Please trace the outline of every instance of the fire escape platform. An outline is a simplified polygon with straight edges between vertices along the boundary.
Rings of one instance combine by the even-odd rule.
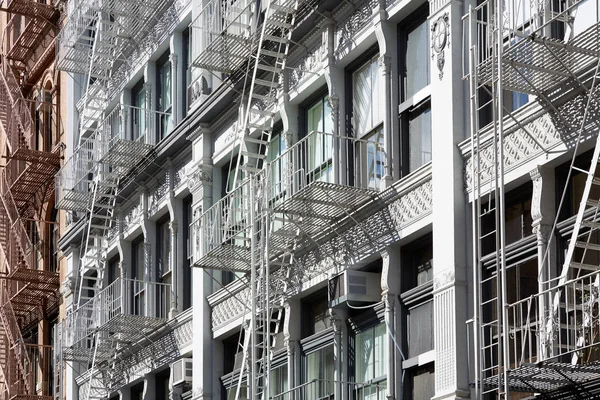
[[[57,10],[54,6],[46,4],[33,0],[8,0],[6,3],[6,10],[12,13],[19,14],[31,17],[40,17],[47,20],[51,20],[58,14]]]
[[[34,198],[44,186],[53,187],[54,177],[60,166],[60,155],[58,153],[52,153],[32,150],[24,148],[20,148],[13,154],[12,159],[26,161],[28,164],[24,171],[11,183],[11,191],[16,204],[19,209],[21,214],[33,217],[32,213],[27,211]],[[48,193],[44,193],[44,200],[46,200]]]
[[[307,237],[318,237],[335,229],[335,224],[346,217],[355,213],[361,206],[374,199],[377,191],[370,189],[364,189],[343,185],[324,182],[313,182],[298,191],[287,199],[274,206],[274,212],[289,216],[288,220],[279,227],[275,227],[270,237],[269,258],[273,260],[285,253],[292,250],[292,244],[298,228]],[[243,237],[247,230],[241,230],[241,233],[231,239],[232,243],[224,243],[212,249],[199,259],[191,266],[201,268],[239,272],[250,272],[250,262],[251,254],[250,247],[242,244],[249,241]],[[307,239],[301,239],[300,247],[310,245]]]
[[[211,35],[217,36],[196,59],[193,65],[199,68],[203,68],[208,70],[230,74],[240,67],[250,53],[251,39],[225,33],[216,32]]]
[[[534,95],[550,93],[561,82],[574,79],[573,75],[580,76],[596,64],[600,53],[600,22],[593,25],[566,43],[560,40],[533,35],[523,39],[514,45],[505,49],[503,53],[503,81],[505,89]],[[487,57],[477,68],[478,79],[480,83],[490,84],[492,80],[492,68],[495,57]]]
[[[149,144],[146,144],[140,141],[134,141],[122,139],[118,139],[111,143],[110,144],[108,150],[103,155],[98,162],[104,163],[111,166],[115,166],[130,169],[134,167],[145,157],[150,153],[154,146]]]
[[[45,20],[37,18],[32,18],[27,24],[22,32],[16,41],[7,53],[7,58],[25,63],[30,58],[31,54],[36,47],[40,45],[41,40],[45,34],[48,24]]]
[[[543,399],[570,399],[593,398],[600,395],[600,361],[580,365],[573,365],[569,363],[551,362],[536,364],[528,364],[512,370],[509,375],[510,389],[515,392],[532,392],[541,393]],[[484,387],[492,388],[497,386],[497,376],[483,380]]]
[[[310,184],[301,189],[285,200],[274,207],[274,211],[295,217],[310,218],[313,223],[310,232],[315,233],[321,231],[332,223],[350,214],[351,214],[367,202],[374,199],[376,191],[371,189],[363,189],[351,186],[318,181]],[[320,220],[322,224],[320,230],[317,230],[319,225],[313,222]]]

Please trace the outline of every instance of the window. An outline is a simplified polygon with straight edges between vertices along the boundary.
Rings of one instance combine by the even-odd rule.
[[[267,162],[271,163],[270,170],[271,177],[270,181],[272,182],[271,190],[274,197],[277,197],[283,193],[285,189],[284,185],[286,184],[283,179],[284,175],[283,175],[287,164],[283,158],[279,158],[285,150],[285,141],[280,133],[276,133],[272,138],[269,144]]]
[[[435,381],[434,364],[433,363],[409,370],[407,376],[405,388],[405,392],[406,398],[417,400],[429,400],[435,396]]]
[[[172,279],[170,258],[171,256],[171,236],[170,223],[167,221],[159,224],[157,232],[157,279],[160,284],[158,292],[158,303],[159,317],[167,318],[171,307],[171,287],[170,287]]]
[[[172,106],[172,72],[171,63],[169,58],[169,54],[165,54],[157,64],[157,108],[157,124],[158,140],[161,140],[167,136],[170,130],[170,126]]]
[[[402,311],[404,316],[404,339],[407,350],[406,355],[410,359],[433,349],[433,273],[432,262],[433,254],[432,235],[428,234],[401,248],[402,260],[402,293],[400,297],[403,305]]]
[[[332,182],[333,178],[332,173],[333,139],[332,135],[333,129],[333,123],[330,106],[326,98],[322,98],[308,108],[306,116],[308,140],[306,142],[308,158],[308,181],[321,181]]]
[[[376,400],[385,398],[386,390],[386,374],[387,346],[386,327],[385,323],[381,323],[373,327],[355,334],[356,368],[356,383],[365,385],[357,385],[357,390],[359,394],[358,398],[363,399]]]
[[[332,396],[334,391],[334,351],[333,346],[328,346],[319,350],[306,354],[305,359],[305,383],[313,382],[306,386],[306,392],[304,397],[308,400],[315,400],[323,398],[327,396]]]
[[[353,130],[354,137],[360,138],[378,126],[383,122],[385,114],[385,96],[382,95],[385,91],[383,79],[380,69],[378,57],[375,56],[353,73],[352,81],[353,121]]]
[[[145,264],[146,256],[145,245],[143,241],[138,241],[133,243],[133,260],[132,267],[133,279],[130,283],[129,289],[133,296],[132,303],[134,315],[145,315],[145,287],[144,283],[145,277]]]
[[[192,58],[191,49],[192,51],[191,43],[192,37],[187,29],[182,33],[183,51],[183,60],[184,72],[183,77],[184,81],[182,85],[175,89],[179,92],[179,88],[184,88],[181,92],[182,100],[181,104],[183,105],[183,115],[186,116],[189,108],[190,104],[188,100],[188,95],[187,90],[192,81],[192,69],[191,62]]]
[[[270,380],[270,397],[274,400],[286,400],[290,397],[287,395],[281,395],[288,390],[288,371],[287,364],[276,368],[271,369]]]
[[[183,293],[182,306],[183,310],[187,310],[192,306],[193,298],[193,292],[192,288],[193,284],[192,275],[192,269],[190,264],[190,260],[192,255],[191,228],[183,229],[183,237],[186,255],[183,261]],[[183,217],[184,227],[189,227],[192,222],[193,215],[192,208],[192,198],[190,197],[183,200],[183,207],[184,213]]]
[[[528,183],[506,194],[505,199],[505,234],[506,244],[512,244],[532,234],[531,200],[532,192],[532,184]],[[484,256],[496,250],[496,238],[495,234],[496,226],[496,222],[495,203],[490,204],[486,204],[482,206],[482,210],[485,214],[482,219],[482,248]],[[487,212],[485,210],[492,210]]]
[[[401,92],[400,117],[402,152],[402,171],[404,175],[416,170],[432,160],[431,104],[429,87],[430,81],[430,31],[427,19],[428,11],[426,5],[408,18],[408,22],[402,22],[400,31],[401,63],[400,67],[402,91]]]
[[[404,69],[405,73],[404,78],[404,84],[405,92],[403,96],[403,100],[409,99],[422,89],[430,84],[430,35],[429,22],[420,20],[415,26],[414,24],[406,31],[406,51],[404,59]]]
[[[131,131],[132,129],[133,140],[138,141],[142,141],[146,133],[146,113],[147,109],[146,100],[146,91],[142,80],[132,91],[132,103],[131,118],[132,124]]]
[[[432,160],[431,114],[431,110],[428,102],[422,107],[409,111],[408,115],[409,153],[409,172],[411,172]]]
[[[385,164],[384,141],[383,129],[380,127],[372,132],[367,136],[362,138],[365,140],[356,143],[355,156],[356,160],[355,165],[364,166],[367,168],[361,168],[356,171],[356,180],[355,185],[362,188],[379,189],[381,180],[385,173]]]
[[[328,296],[327,289],[323,289],[312,295],[302,300],[301,304],[302,310],[302,320],[304,321],[302,325],[302,337],[304,338],[315,334],[325,330],[332,326],[331,320],[328,312],[329,308],[328,303]]]

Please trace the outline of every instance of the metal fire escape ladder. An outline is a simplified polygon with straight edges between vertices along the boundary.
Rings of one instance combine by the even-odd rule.
[[[586,173],[586,179],[571,237],[557,285],[560,288],[568,281],[589,273],[600,271],[600,267],[595,260],[600,254],[600,198],[591,195],[594,188],[600,188],[600,134],[596,137],[595,146],[589,168]],[[600,85],[600,60],[597,61],[593,76],[591,86],[587,91],[586,103],[579,133],[581,138],[591,106],[593,98],[598,92],[598,85]],[[597,275],[591,288],[581,288],[581,296],[586,299],[584,305],[589,305],[590,311],[599,297],[600,275]],[[580,331],[576,333],[574,346],[576,350],[587,346],[585,334],[586,330],[593,322],[589,316],[584,315],[581,322],[582,325]],[[554,296],[551,314],[556,315],[561,312],[564,307],[562,298],[563,294],[561,289],[558,289]],[[577,364],[580,356],[579,352],[574,352],[571,361],[573,365]],[[587,338],[587,341],[595,342],[594,338]],[[556,319],[548,318],[550,324]],[[577,157],[577,152],[574,152],[573,158]]]
[[[298,0],[272,0],[266,2],[264,23],[260,27],[260,34],[258,38],[258,43],[250,57],[250,62],[252,73],[248,95],[241,111],[239,129],[237,134],[240,139],[240,150],[237,156],[233,182],[233,188],[237,188],[245,178],[259,172],[266,160],[274,122],[274,112],[270,108],[277,103],[277,92],[282,74],[285,69],[287,57],[290,47],[292,31],[295,21],[295,14],[298,7]],[[250,132],[254,129],[262,130],[262,135],[257,138],[250,137]],[[258,20],[259,9],[255,20]]]
[[[30,394],[34,393],[34,388],[31,387],[27,375],[26,365],[30,365],[30,362],[25,344],[23,339],[21,333],[11,302],[8,301],[0,307],[0,321],[4,326],[8,341],[12,344],[8,350],[14,354],[13,359],[16,360],[17,371],[14,371],[18,374],[17,381],[23,382],[26,392]]]
[[[249,181],[244,213],[248,218],[250,257],[250,319],[243,345],[243,359],[236,392],[236,399],[240,399],[242,382],[246,365],[248,369],[248,399],[266,399],[269,395],[269,386],[270,364],[273,356],[272,349],[283,318],[283,290],[277,301],[272,292],[271,279],[269,232],[272,228],[268,210],[269,204],[270,182],[267,165],[268,151],[274,124],[274,112],[272,108],[277,102],[277,95],[280,79],[284,71],[299,1],[274,0],[266,2],[264,22],[260,27],[258,43],[250,57],[252,72],[248,95],[244,100],[248,101],[240,111],[240,129],[237,133],[240,138],[240,148],[237,156],[233,179],[233,190],[238,189],[245,181]],[[287,266],[283,265],[285,261],[291,263],[291,256],[285,256],[280,263],[280,270],[288,270]],[[259,137],[250,137],[253,130],[261,132]],[[227,219],[233,218],[233,212],[229,212]],[[260,10],[256,11],[256,22],[258,19]]]

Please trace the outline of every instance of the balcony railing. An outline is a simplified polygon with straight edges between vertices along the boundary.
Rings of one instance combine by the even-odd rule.
[[[248,58],[251,42],[251,22],[255,6],[254,1],[242,0],[231,1],[213,0],[204,6],[191,25],[193,37],[192,46],[192,54],[195,66],[221,72],[228,73],[232,72]]]
[[[250,207],[255,206],[255,199],[250,196],[250,185],[254,184],[257,191],[264,190],[270,207],[276,212],[280,212],[297,196],[308,197],[302,201],[311,201],[310,197],[315,195],[309,191],[315,186],[327,187],[342,186],[367,195],[378,191],[384,172],[386,159],[381,135],[377,140],[358,139],[319,132],[312,132],[268,163],[261,173],[254,177],[252,181],[248,180],[204,212],[199,219],[192,223],[192,234],[199,246],[195,246],[194,261],[225,244],[244,246],[245,237],[251,224],[255,222],[250,220]],[[336,199],[315,199],[316,202],[325,202],[333,207]],[[257,220],[261,215],[255,214]],[[350,204],[340,204],[346,207]],[[332,215],[322,215],[327,218]]]
[[[171,292],[171,284],[150,282],[132,279],[118,278],[95,296],[72,313],[66,318],[63,343],[74,351],[90,350],[89,342],[97,331],[104,331],[110,334],[126,334],[129,338],[139,335],[147,334],[151,330],[157,327],[169,317],[165,313],[171,306],[165,307],[161,302],[170,297],[164,295]],[[150,323],[144,322],[144,319],[151,321]]]
[[[510,329],[509,342],[511,368],[518,368],[523,365],[551,360],[573,364],[584,364],[597,360],[596,350],[600,344],[600,317],[598,313],[598,304],[600,300],[600,270],[582,277],[570,280],[562,285],[536,294],[508,306],[508,312]]]
[[[387,384],[386,380],[371,382],[358,383],[354,382],[345,382],[321,379],[314,379],[296,387],[277,394],[270,394],[269,400],[315,400],[334,399],[334,394],[335,388],[347,394],[347,398],[351,400],[383,400],[387,399]]]
[[[92,131],[88,138],[77,148],[58,173],[56,179],[58,207],[73,210],[85,210],[89,205],[91,184],[98,165],[102,164],[110,167],[110,171],[114,171],[125,174],[146,156],[152,147],[151,140],[157,136],[157,132],[165,132],[171,126],[163,127],[163,123],[170,123],[170,113],[166,113],[129,105],[118,104]]]

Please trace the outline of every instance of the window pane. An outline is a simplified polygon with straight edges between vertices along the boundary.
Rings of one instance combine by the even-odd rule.
[[[408,34],[406,49],[406,99],[408,99],[420,90],[428,85],[430,80],[429,35],[429,22],[424,22]]]
[[[378,57],[372,63],[371,75],[372,85],[371,93],[372,101],[372,120],[369,129],[373,128],[383,121],[385,116],[385,110],[386,106],[385,99],[385,85]]]
[[[353,92],[353,122],[355,133],[357,137],[366,132],[373,126],[371,114],[372,106],[372,82],[371,69],[372,63],[369,63],[354,73]]]
[[[410,159],[409,168],[411,172],[428,162],[432,160],[431,127],[431,119],[430,110],[429,108],[413,117],[409,122],[409,155]]]
[[[374,363],[374,378],[383,377],[386,373],[386,359],[387,349],[386,324],[382,323],[374,328]]]

